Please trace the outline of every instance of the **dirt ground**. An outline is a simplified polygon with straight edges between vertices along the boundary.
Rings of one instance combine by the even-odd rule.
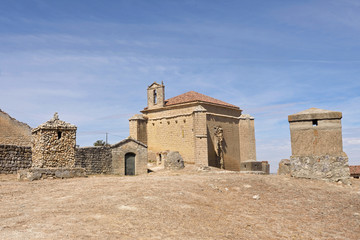
[[[90,176],[86,178],[64,179],[49,179],[30,182],[18,182],[15,175],[0,175],[0,239],[360,239],[360,181],[354,178],[350,187],[341,184],[271,175],[252,175],[220,170],[199,171],[193,166],[188,166],[183,170],[176,172],[159,171],[143,176]]]

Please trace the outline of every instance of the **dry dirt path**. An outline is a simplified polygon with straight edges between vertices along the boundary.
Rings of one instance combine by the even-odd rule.
[[[246,175],[233,172],[212,170],[208,172],[198,172],[191,168],[176,172],[158,172],[143,176],[128,177],[106,176],[94,176],[83,178],[61,180],[57,179],[49,179],[31,182],[18,182],[13,175],[0,175],[0,239],[360,239],[360,181],[353,179],[353,186],[347,186],[331,183],[271,175],[267,176]]]

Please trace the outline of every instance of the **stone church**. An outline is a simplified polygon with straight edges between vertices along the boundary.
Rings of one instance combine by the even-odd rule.
[[[165,87],[163,83],[159,84],[155,82],[147,88],[147,107],[140,112],[143,114],[136,114],[129,120],[130,130],[130,137],[143,143],[148,146],[148,157],[150,161],[155,161],[161,159],[161,152],[169,150],[172,151],[179,151],[186,163],[223,168],[223,169],[239,171],[241,162],[252,160],[256,160],[256,154],[254,124],[254,118],[246,114],[242,114],[242,110],[237,106],[222,101],[193,91],[188,92],[172,98],[165,100]]]

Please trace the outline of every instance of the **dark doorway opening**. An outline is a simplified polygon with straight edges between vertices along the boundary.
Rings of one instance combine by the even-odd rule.
[[[133,153],[127,153],[125,156],[125,175],[135,175],[135,156],[137,156]]]

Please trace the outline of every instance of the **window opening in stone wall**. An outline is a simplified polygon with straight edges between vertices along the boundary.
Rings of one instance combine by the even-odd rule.
[[[156,88],[153,92],[154,105],[155,104],[157,104],[157,92]]]
[[[61,139],[62,136],[62,132],[59,131],[58,134],[58,139]]]
[[[312,120],[312,125],[314,126],[318,126],[318,120]]]

